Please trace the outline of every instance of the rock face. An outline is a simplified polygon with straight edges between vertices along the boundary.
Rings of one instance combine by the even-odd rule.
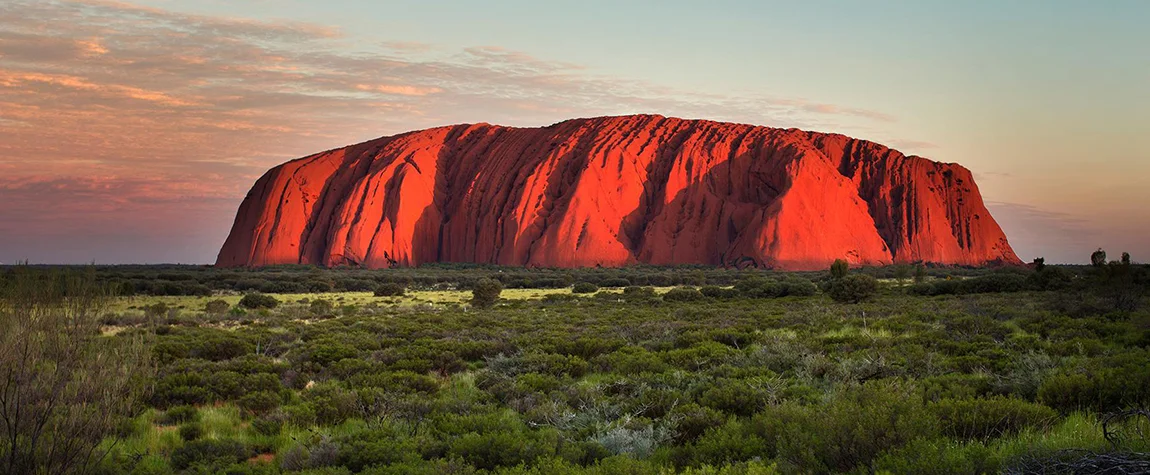
[[[474,262],[518,266],[565,267],[618,266],[633,264],[704,264],[798,270],[823,269],[839,257],[858,265],[922,262],[961,265],[1021,263],[983,203],[970,171],[958,165],[939,163],[840,135],[655,116],[629,116],[573,120],[542,128],[511,128],[484,124],[444,127],[387,137],[295,160],[274,168],[260,178],[244,200],[216,263],[220,266],[257,266],[275,264],[359,265],[374,268],[435,262]]]

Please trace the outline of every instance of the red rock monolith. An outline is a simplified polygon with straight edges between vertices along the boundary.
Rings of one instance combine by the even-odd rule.
[[[513,128],[483,124],[450,126],[392,136],[291,161],[270,170],[259,179],[243,201],[216,262],[217,266],[258,266],[276,264],[354,265],[375,268],[436,262],[474,262],[515,266],[578,267],[671,264],[751,265],[782,270],[826,269],[838,257],[860,266],[918,262],[975,266],[1020,262],[984,204],[970,172],[960,165],[940,163],[841,135],[706,121],[640,115],[572,120],[541,128]]]

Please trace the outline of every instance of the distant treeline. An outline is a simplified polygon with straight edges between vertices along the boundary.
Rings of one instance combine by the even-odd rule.
[[[312,293],[375,290],[384,284],[394,283],[410,289],[469,289],[477,279],[487,277],[499,280],[505,288],[553,289],[570,287],[577,283],[589,283],[600,287],[656,286],[731,286],[751,278],[783,279],[789,276],[799,277],[818,283],[829,279],[829,272],[780,272],[751,269],[738,270],[706,266],[591,268],[570,269],[505,267],[473,264],[432,264],[418,267],[389,269],[331,268],[303,265],[282,265],[257,268],[220,268],[190,265],[37,266],[43,268],[83,267],[95,272],[99,281],[109,284],[122,295],[188,296],[206,296],[218,293]],[[853,272],[910,284],[909,292],[922,295],[933,295],[1061,289],[1089,274],[1090,266],[1043,266],[1039,272],[1032,267],[976,268],[896,265],[858,269]],[[0,267],[0,281],[10,280],[14,274],[14,266]]]

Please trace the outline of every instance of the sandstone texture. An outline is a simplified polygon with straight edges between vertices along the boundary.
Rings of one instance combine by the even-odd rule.
[[[518,266],[561,267],[697,264],[800,270],[824,269],[838,257],[860,266],[918,262],[973,266],[1020,263],[998,224],[986,209],[969,169],[902,153],[878,144],[840,135],[746,125],[641,115],[570,120],[543,128],[515,128],[481,124],[443,127],[388,137],[287,162],[263,174],[245,198],[216,263],[220,266],[258,266],[276,264],[350,265],[377,268],[437,262],[471,262]]]

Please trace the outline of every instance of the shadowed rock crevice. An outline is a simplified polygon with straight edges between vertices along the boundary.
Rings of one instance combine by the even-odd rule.
[[[216,261],[220,266],[254,266],[285,263],[381,267],[439,262],[468,262],[551,267],[619,266],[639,263],[756,266],[790,270],[823,268],[839,257],[861,265],[915,262],[967,265],[1019,262],[999,227],[984,206],[970,172],[963,167],[905,155],[881,145],[834,134],[652,116],[629,116],[571,120],[543,128],[510,128],[484,124],[443,127],[388,137],[286,163],[262,176],[241,205],[230,234]]]

